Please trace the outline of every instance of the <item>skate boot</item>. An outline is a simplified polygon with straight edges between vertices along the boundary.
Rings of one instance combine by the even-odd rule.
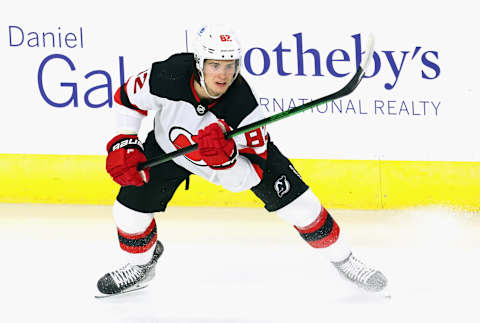
[[[155,274],[155,266],[164,249],[160,241],[157,241],[151,261],[144,265],[134,265],[128,264],[114,271],[108,273],[98,280],[97,287],[102,294],[113,295],[132,291],[146,287],[148,282],[154,278]]]
[[[387,284],[387,280],[385,276],[379,271],[368,267],[360,261],[354,257],[351,252],[348,258],[340,262],[332,262],[336,269],[340,272],[343,277],[352,282],[356,284],[360,287],[368,291],[377,292],[381,291],[385,288]]]

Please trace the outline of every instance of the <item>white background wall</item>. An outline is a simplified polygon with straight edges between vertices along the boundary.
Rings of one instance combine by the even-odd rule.
[[[477,98],[479,87],[478,76],[480,72],[478,35],[479,27],[477,12],[470,0],[440,5],[437,1],[371,1],[323,2],[299,1],[273,4],[259,1],[226,2],[222,1],[126,1],[106,2],[85,0],[81,2],[51,1],[17,1],[0,3],[0,60],[2,99],[0,123],[0,134],[4,139],[0,153],[95,154],[104,154],[105,144],[113,133],[113,115],[110,107],[90,108],[84,102],[83,96],[88,89],[106,83],[105,76],[98,74],[85,78],[89,72],[102,69],[110,75],[114,92],[120,84],[119,57],[124,59],[125,77],[148,68],[153,61],[165,59],[173,53],[186,50],[185,31],[191,36],[197,27],[205,23],[229,23],[236,29],[245,51],[255,47],[263,48],[269,56],[271,66],[264,75],[254,76],[244,68],[243,74],[265,105],[267,115],[274,113],[272,101],[284,99],[287,108],[291,98],[298,105],[301,98],[315,99],[338,89],[346,83],[355,70],[355,41],[352,35],[360,34],[364,41],[369,31],[374,32],[381,68],[377,75],[364,81],[352,95],[343,100],[343,112],[306,112],[268,127],[274,141],[292,158],[308,158],[479,161],[480,109]],[[43,99],[39,89],[38,72],[43,60],[53,54],[66,55],[77,68],[72,72],[65,61],[57,59],[47,63],[42,77],[46,94],[57,102],[66,101],[71,94],[71,88],[61,87],[60,82],[78,83],[79,106],[53,107]],[[324,76],[314,76],[313,55],[303,54],[305,76],[297,76],[296,34],[302,33],[303,50],[314,49],[320,53],[320,67]],[[342,78],[332,76],[326,68],[326,57],[333,49],[343,49],[350,57],[350,62],[334,62],[338,72],[351,74]],[[42,37],[43,32],[62,33],[62,47],[48,45],[43,48]],[[281,43],[283,48],[292,50],[283,54],[283,69],[292,75],[278,76],[275,48]],[[390,52],[398,68],[404,57],[395,87],[387,91],[384,85],[396,79],[385,52]],[[256,74],[263,68],[263,61],[259,50],[254,50],[251,63]],[[65,35],[70,32],[79,38],[81,27],[83,43],[70,41],[71,48],[65,47]],[[107,90],[99,89],[89,99],[98,104],[107,98]],[[439,67],[437,72],[422,62],[422,55]],[[30,47],[33,43],[34,32],[40,36],[40,47]],[[375,110],[375,102],[383,102],[385,115]],[[422,78],[422,71],[430,77],[440,74],[432,80]],[[22,28],[24,40],[21,46],[21,32],[10,25]],[[350,98],[354,104],[347,112],[346,106]],[[146,122],[142,136],[151,124]],[[390,114],[386,106],[392,100]],[[366,75],[374,73],[372,65]],[[425,112],[421,101],[427,101]],[[418,52],[412,60],[413,53],[418,46]]]

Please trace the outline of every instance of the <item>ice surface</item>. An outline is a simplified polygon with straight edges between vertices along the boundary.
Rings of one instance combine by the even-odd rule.
[[[342,280],[318,252],[303,242],[293,228],[275,216],[261,209],[171,208],[164,214],[156,214],[159,238],[166,247],[158,265],[156,278],[148,288],[134,293],[103,299],[94,299],[97,278],[122,263],[109,206],[26,205],[0,204],[1,288],[0,322],[70,322],[167,323],[354,322],[479,322],[478,302],[479,278],[480,214],[434,208],[393,211],[357,211],[331,210],[348,242],[359,259],[382,270],[389,280],[390,299],[358,290]]]

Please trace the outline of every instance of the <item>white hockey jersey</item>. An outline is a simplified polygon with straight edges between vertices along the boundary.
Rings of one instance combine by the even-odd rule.
[[[117,90],[115,96],[117,119],[117,127],[119,132],[138,132],[141,122],[149,110],[155,111],[154,130],[156,140],[160,147],[167,153],[194,144],[191,136],[197,134],[199,130],[222,118],[233,129],[249,124],[264,118],[264,113],[246,81],[239,75],[224,95],[213,101],[200,100],[193,87],[195,68],[193,54],[189,53],[183,53],[174,55],[164,61],[153,63],[150,69],[129,78],[127,82]],[[264,126],[234,138],[239,154],[237,161],[233,167],[227,169],[217,170],[212,169],[201,159],[198,150],[173,159],[175,163],[215,184],[220,185],[233,192],[237,192],[249,189],[260,182],[263,172],[257,163],[250,162],[259,157],[266,160],[268,135]],[[252,159],[247,156],[258,156]]]

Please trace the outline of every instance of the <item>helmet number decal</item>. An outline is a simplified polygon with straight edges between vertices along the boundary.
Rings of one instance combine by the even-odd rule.
[[[220,35],[220,39],[223,43],[224,42],[232,41],[230,35]]]

